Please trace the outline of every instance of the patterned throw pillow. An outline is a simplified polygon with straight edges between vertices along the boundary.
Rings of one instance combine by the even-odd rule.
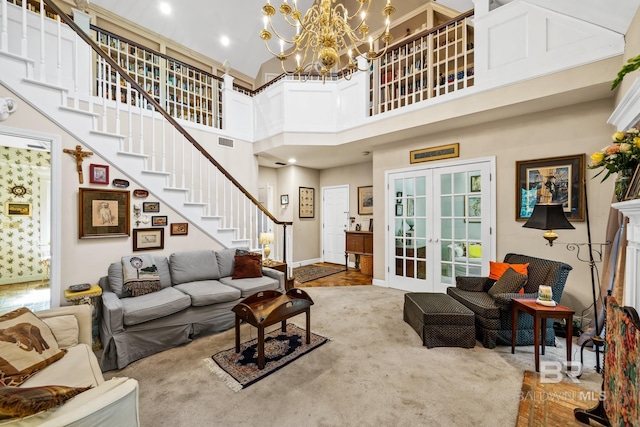
[[[0,387],[0,419],[21,418],[41,412],[55,407],[74,397],[80,393],[91,388],[91,387],[76,388],[63,386],[41,386],[32,388],[4,387]]]
[[[489,290],[488,293],[493,297],[498,294],[505,293],[515,293],[524,286],[527,279],[527,276],[516,272],[513,268],[508,268],[502,275],[493,285]]]
[[[502,263],[494,262],[490,261],[490,271],[489,278],[497,281],[507,269],[512,268],[517,272],[526,276],[528,275],[528,267],[529,263],[521,264],[516,264]],[[524,285],[518,293],[524,294]]]
[[[0,380],[9,386],[18,386],[40,370],[61,358],[66,354],[66,350],[60,349],[54,336],[49,327],[33,313],[28,309],[24,307],[0,316]]]
[[[244,255],[235,255],[234,260],[234,266],[232,279],[251,278],[262,277],[261,255],[257,254],[248,253]]]

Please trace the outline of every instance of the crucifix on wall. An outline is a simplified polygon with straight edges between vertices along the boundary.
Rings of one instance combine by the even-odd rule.
[[[67,149],[63,149],[63,152],[67,153],[74,157],[75,157],[78,176],[79,178],[79,183],[82,184],[83,182],[83,174],[82,163],[85,157],[93,155],[93,152],[87,151],[86,152],[82,151],[82,147],[77,144],[75,150]]]

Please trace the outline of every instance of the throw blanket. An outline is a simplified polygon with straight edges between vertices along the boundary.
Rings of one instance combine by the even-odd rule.
[[[124,285],[123,290],[126,292],[130,292],[133,297],[139,296],[161,290],[160,277],[152,255],[142,255],[128,256],[122,257]]]

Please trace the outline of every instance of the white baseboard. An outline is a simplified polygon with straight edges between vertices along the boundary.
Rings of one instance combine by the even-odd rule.
[[[372,279],[372,285],[383,287],[389,287],[386,281],[384,280],[376,279]]]
[[[315,258],[317,259],[312,259],[294,262],[291,264],[292,268],[299,267],[312,264],[319,263],[323,262],[322,258]]]

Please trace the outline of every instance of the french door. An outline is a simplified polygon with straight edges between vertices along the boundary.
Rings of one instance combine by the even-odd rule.
[[[388,259],[387,284],[392,287],[414,292],[446,292],[446,288],[455,285],[455,276],[479,276],[488,273],[488,261],[495,257],[494,216],[495,202],[493,197],[495,185],[491,180],[492,172],[495,168],[493,158],[431,167],[415,168],[398,171],[392,171],[387,174],[388,193]]]

